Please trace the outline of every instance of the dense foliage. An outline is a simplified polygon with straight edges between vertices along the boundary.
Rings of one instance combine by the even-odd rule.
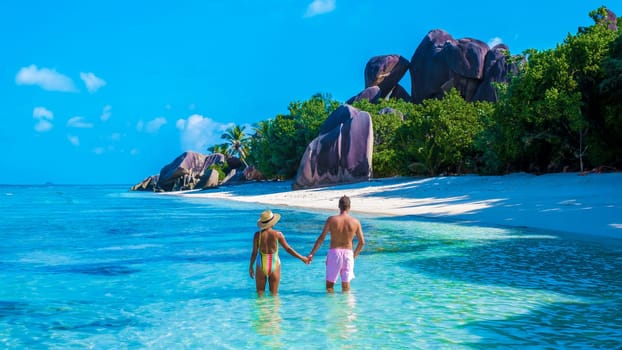
[[[375,143],[373,163],[374,175],[380,177],[414,173],[418,174],[433,175],[441,173],[458,173],[477,170],[477,158],[476,139],[484,129],[485,124],[493,110],[492,104],[485,102],[470,103],[465,101],[456,90],[452,89],[442,100],[431,99],[417,105],[403,101],[388,100],[374,106],[367,101],[355,102],[355,107],[368,111],[372,116]]]
[[[318,134],[321,125],[328,116],[339,106],[339,102],[332,100],[329,95],[316,94],[309,100],[302,102],[291,102],[288,108],[289,115],[278,115],[273,119],[262,121],[255,126],[255,133],[250,142],[251,151],[248,158],[266,177],[283,179],[295,176],[301,158],[307,146]]]
[[[518,56],[507,58],[519,64],[518,75],[511,77],[510,83],[497,85],[499,98],[498,103],[466,102],[456,90],[449,91],[442,100],[432,99],[419,104],[392,99],[373,104],[366,100],[354,102],[354,106],[371,114],[374,134],[373,171],[375,177],[420,174],[427,175],[472,173],[495,174],[516,171],[541,173],[566,170],[581,171],[599,166],[622,167],[622,31],[610,29],[606,9],[602,7],[590,13],[595,25],[582,28],[574,35],[569,35],[554,49],[539,51],[531,49]],[[235,126],[222,136],[228,143],[211,147],[210,152],[220,151],[239,156],[255,166],[268,178],[290,178],[295,175],[301,158],[308,144],[317,136],[321,124],[340,104],[326,95],[316,94],[306,101],[289,103],[289,114],[256,123],[252,136],[246,137],[243,128]]]
[[[548,172],[565,170],[581,170],[602,165],[620,166],[620,133],[620,100],[602,92],[613,92],[603,87],[604,81],[610,81],[615,87],[615,57],[610,57],[610,51],[615,53],[615,43],[620,40],[620,30],[615,31],[608,29],[607,14],[604,7],[590,13],[596,24],[586,28],[581,28],[576,35],[570,35],[554,49],[542,51],[530,50],[525,53],[527,57],[526,64],[520,72],[502,92],[495,113],[495,127],[489,135],[493,140],[492,145],[498,157],[498,171],[511,171]]]

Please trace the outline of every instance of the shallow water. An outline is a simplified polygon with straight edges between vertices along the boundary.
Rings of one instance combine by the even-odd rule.
[[[405,217],[380,219],[360,215],[368,245],[356,262],[356,276],[350,293],[327,294],[324,290],[324,263],[327,241],[308,267],[281,249],[283,268],[279,297],[257,297],[247,270],[256,217],[266,206],[128,192],[123,187],[61,186],[1,186],[0,191],[0,348],[18,349],[71,348],[163,349],[180,348],[342,348],[346,349],[407,348],[459,349],[464,348],[619,348],[622,343],[622,240],[593,238],[522,229],[473,226]],[[305,255],[310,250],[329,212],[306,212],[272,207],[283,216],[277,227],[284,232],[291,246]]]

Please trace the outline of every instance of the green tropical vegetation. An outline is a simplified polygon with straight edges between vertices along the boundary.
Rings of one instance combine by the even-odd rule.
[[[244,133],[245,126],[234,125],[226,130],[221,136],[221,139],[228,141],[220,146],[222,147],[226,147],[226,154],[231,155],[237,155],[240,160],[247,166],[247,164],[245,160],[248,152],[248,136]]]
[[[580,28],[576,34],[570,34],[553,49],[539,51],[532,49],[508,58],[519,64],[518,73],[506,84],[497,84],[499,100],[495,103],[465,101],[456,90],[448,91],[443,99],[432,99],[416,104],[401,100],[389,99],[373,104],[366,100],[354,102],[354,107],[369,112],[372,117],[374,137],[373,168],[374,176],[460,174],[464,173],[497,174],[521,171],[536,173],[585,170],[600,167],[619,169],[622,165],[622,32],[620,19],[616,30],[610,30],[606,9],[602,7],[588,14],[595,21],[592,26]],[[244,133],[244,127],[234,126],[222,136],[228,143],[211,147],[209,151],[235,155],[253,165],[268,178],[286,179],[295,176],[301,158],[308,144],[317,136],[321,124],[340,104],[328,95],[316,94],[308,100],[289,103],[288,114],[257,122],[250,137]]]
[[[308,144],[318,136],[320,127],[324,120],[341,104],[329,95],[316,94],[306,101],[299,101],[290,103],[287,115],[278,115],[273,119],[259,122],[254,127],[255,133],[250,139],[250,148],[249,161],[268,178],[286,179],[295,176],[301,158]]]

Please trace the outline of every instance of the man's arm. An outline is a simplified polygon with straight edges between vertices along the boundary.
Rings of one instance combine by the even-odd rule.
[[[359,254],[365,244],[365,241],[364,236],[360,222],[357,221],[357,229],[356,233],[357,241],[357,245],[354,251],[353,256],[356,258]]]
[[[322,232],[318,237],[313,247],[308,256],[308,257],[311,261],[315,253],[321,246],[327,234],[330,230],[330,219],[329,217],[326,221]]]

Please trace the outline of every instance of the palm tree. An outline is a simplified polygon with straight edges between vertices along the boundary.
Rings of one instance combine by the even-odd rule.
[[[260,121],[256,123],[253,127],[253,131],[256,133],[252,136],[257,138],[266,137],[268,134],[270,126],[270,121],[268,120],[263,120],[265,121]]]
[[[207,148],[207,151],[213,154],[218,153],[222,154],[225,156],[229,156],[228,144],[218,144]]]
[[[248,165],[245,160],[248,149],[248,137],[244,132],[245,126],[234,125],[233,127],[227,129],[224,134],[220,138],[228,141],[228,149],[230,154],[237,154],[245,166],[249,166]]]

